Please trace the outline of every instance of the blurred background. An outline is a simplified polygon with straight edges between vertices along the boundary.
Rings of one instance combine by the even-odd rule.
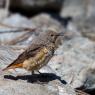
[[[16,69],[16,72],[12,71],[12,77],[9,76],[6,77],[9,81],[4,80],[2,76],[0,76],[0,84],[3,83],[0,86],[0,95],[39,95],[52,95],[95,95],[95,0],[0,0],[0,69],[2,69],[15,60],[28,46],[32,44],[33,38],[37,37],[41,32],[46,32],[48,28],[52,27],[56,29],[58,31],[56,32],[61,32],[65,33],[66,38],[62,39],[62,44],[55,52],[55,54],[46,67],[41,69],[42,74],[43,73],[54,73],[50,75],[53,77],[48,79],[49,83],[44,86],[40,84],[31,84],[28,80],[33,78],[32,76],[32,78],[28,76],[22,77],[13,77],[15,75],[20,73],[21,74],[29,74],[31,73],[21,70]],[[63,80],[68,84],[64,85],[62,80],[61,82],[57,79]],[[76,89],[80,90],[78,93]],[[36,91],[35,87],[36,89],[37,87],[38,91]],[[49,66],[50,68],[47,67]],[[16,80],[18,81],[13,81]],[[5,84],[6,81],[6,86]],[[27,84],[28,81],[28,86]],[[6,89],[8,90],[3,90]]]

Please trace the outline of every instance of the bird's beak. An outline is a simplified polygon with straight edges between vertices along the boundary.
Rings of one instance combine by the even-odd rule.
[[[57,36],[64,36],[64,33],[62,31],[60,34],[59,32]]]

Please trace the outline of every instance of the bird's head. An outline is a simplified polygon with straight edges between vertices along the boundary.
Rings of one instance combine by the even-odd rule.
[[[59,33],[57,32],[55,28],[50,28],[45,32],[41,32],[37,38],[39,38],[36,40],[39,40],[34,42],[34,43],[37,42],[39,42],[35,44],[42,44],[48,46],[50,44],[56,45],[57,46],[61,44],[61,36],[64,36],[64,33],[63,32]]]
[[[54,29],[48,29],[47,34],[46,33],[48,41],[52,43],[56,43],[56,41],[61,40],[60,37],[65,35],[64,34],[63,32],[59,33]]]

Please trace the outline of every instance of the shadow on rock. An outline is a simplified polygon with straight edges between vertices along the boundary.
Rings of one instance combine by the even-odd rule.
[[[84,85],[78,88],[75,89],[80,90],[85,92],[89,94],[87,95],[95,95],[95,89],[87,89]]]
[[[58,21],[60,22],[58,23],[60,23],[66,28],[69,22],[70,22],[74,19],[73,18],[69,16],[67,17],[61,17],[60,15],[56,14],[52,14],[54,13],[50,14],[52,18]]]
[[[37,74],[29,75],[17,76],[15,77],[11,75],[4,75],[4,78],[7,79],[16,80],[20,79],[23,80],[27,80],[27,82],[33,83],[37,82],[41,82],[46,83],[50,81],[58,79],[60,81],[62,82],[60,83],[66,84],[66,81],[62,80],[61,79],[60,77],[52,73],[44,73],[42,74]]]

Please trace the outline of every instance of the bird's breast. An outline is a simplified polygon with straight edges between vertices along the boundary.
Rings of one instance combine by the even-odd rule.
[[[28,70],[32,70],[30,71],[40,69],[42,66],[46,64],[46,62],[45,62],[51,54],[50,55],[50,51],[45,47],[44,47],[38,52],[37,53],[34,57],[31,57],[23,62],[23,67]]]

